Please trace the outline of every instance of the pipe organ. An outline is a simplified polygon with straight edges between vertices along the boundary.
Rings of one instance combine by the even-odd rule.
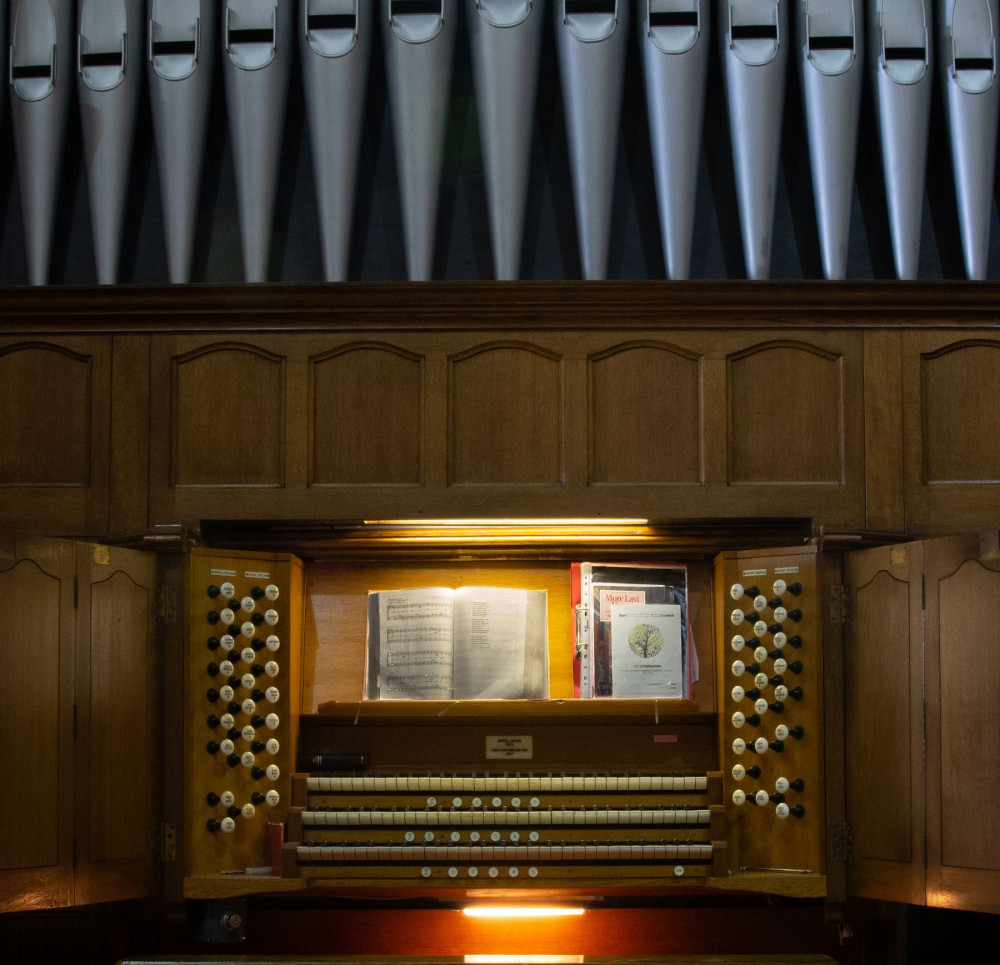
[[[271,890],[361,895],[438,896],[477,892],[638,895],[674,888],[759,891],[805,898],[843,896],[843,874],[829,858],[828,827],[843,817],[836,742],[843,739],[829,685],[838,685],[839,640],[822,603],[840,565],[807,545],[791,549],[724,553],[693,568],[693,591],[710,593],[715,626],[696,620],[702,679],[700,699],[566,699],[558,681],[572,677],[571,615],[549,606],[551,699],[543,700],[361,700],[361,675],[354,699],[323,700],[325,675],[336,674],[339,692],[348,694],[367,607],[357,576],[341,579],[293,556],[194,549],[187,567],[185,758],[185,897],[204,898]],[[569,579],[568,564],[554,563],[544,571],[554,585]],[[360,579],[380,579],[380,571],[362,568]]]
[[[729,158],[713,159],[715,193],[734,191],[744,273],[751,278],[770,277],[779,173],[790,138],[806,133],[822,275],[833,280],[846,277],[864,67],[884,170],[884,204],[896,277],[918,277],[926,190],[928,140],[938,122],[945,131],[965,277],[986,278],[1000,98],[997,75],[997,0],[941,0],[933,16],[930,1],[790,0],[466,0],[384,0],[375,6],[350,0],[194,0],[103,3],[98,0],[11,0],[7,67],[28,282],[46,285],[61,211],[60,180],[72,106],[79,110],[97,281],[118,282],[138,103],[148,91],[163,208],[162,242],[171,282],[188,282],[207,150],[205,125],[229,128],[243,281],[267,281],[273,269],[276,208],[284,203],[279,179],[287,138],[306,127],[314,178],[304,187],[314,196],[322,278],[341,281],[350,271],[359,167],[368,125],[389,117],[404,263],[391,269],[395,276],[419,281],[435,277],[443,174],[459,105],[469,104],[482,154],[478,161],[493,266],[475,269],[503,280],[520,277],[527,214],[532,212],[533,141],[539,136],[539,84],[559,87],[553,119],[565,152],[568,193],[576,242],[580,276],[599,279],[609,274],[622,136],[649,170],[667,277],[690,277],[706,111],[726,107],[729,143],[710,145]],[[220,61],[226,95],[212,98],[214,62]],[[943,118],[932,117],[931,87],[940,84]],[[287,115],[308,116],[308,123],[286,132]],[[367,100],[373,86],[387,102],[382,112]],[[150,84],[139,85],[143,60]],[[785,100],[801,100],[791,114]]]

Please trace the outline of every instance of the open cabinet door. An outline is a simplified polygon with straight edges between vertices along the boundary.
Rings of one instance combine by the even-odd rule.
[[[845,757],[849,852],[848,890],[851,895],[923,905],[925,898],[924,859],[923,660],[921,595],[922,544],[917,542],[847,553],[845,581],[851,611],[845,627]]]
[[[159,868],[155,832],[159,818],[159,790],[162,778],[160,718],[161,694],[156,616],[157,561],[154,553],[80,542],[76,547],[78,580],[76,685],[77,689],[77,831],[76,904],[150,897]]]
[[[4,602],[3,641],[5,660],[14,673],[5,692],[4,762],[9,777],[0,804],[0,912],[23,911],[69,905],[73,899],[73,796],[74,771],[73,712],[74,625],[73,620],[74,560],[72,543],[31,539],[0,549],[0,595]]]
[[[1000,564],[996,533],[926,541],[924,559],[926,598],[925,620],[927,785],[927,904],[934,906],[1000,914],[1000,715],[997,710],[997,693],[1000,681]]]

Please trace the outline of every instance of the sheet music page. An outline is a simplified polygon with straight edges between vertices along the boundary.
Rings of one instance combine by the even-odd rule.
[[[611,694],[615,697],[684,697],[681,619],[681,607],[676,604],[624,604],[611,606],[611,639],[613,674]]]
[[[456,698],[518,698],[524,695],[525,646],[526,636],[527,591],[522,589],[506,589],[482,587],[464,587],[455,591],[454,633],[454,694]]]
[[[381,699],[451,699],[453,690],[453,665],[452,642],[454,591],[448,588],[420,588],[411,590],[383,591],[378,596],[380,693]]]

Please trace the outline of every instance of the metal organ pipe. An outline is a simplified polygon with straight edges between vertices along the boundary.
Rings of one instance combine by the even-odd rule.
[[[295,0],[224,0],[222,29],[224,75],[235,176],[245,280],[252,283],[266,280],[290,73]]]
[[[28,280],[31,285],[45,285],[49,279],[58,192],[71,99],[73,70],[74,0],[14,0],[10,13],[10,73],[12,122],[22,207]]]
[[[368,79],[372,36],[375,26],[375,13],[371,0],[302,0],[299,27],[299,43],[318,206],[325,281],[344,281],[348,275],[358,161]]]
[[[667,277],[674,279],[687,279],[690,273],[698,170],[700,157],[711,26],[709,0],[641,0],[642,16],[639,26],[659,217]]]
[[[141,77],[140,63],[144,32],[143,0],[79,0],[79,29],[77,41],[77,73],[85,167],[87,172],[96,274],[99,284],[112,284],[117,280]]]
[[[635,0],[637,38],[628,35],[631,2],[612,0],[363,0],[0,0],[0,30],[8,28],[10,104],[29,284],[48,284],[75,68],[98,282],[117,282],[140,87],[139,59],[145,55],[162,199],[167,272],[172,283],[190,282],[207,132],[215,93],[215,60],[221,53],[234,171],[244,278],[253,282],[266,279],[292,60],[299,45],[325,280],[348,278],[357,179],[374,33],[381,28],[401,208],[406,278],[418,282],[432,277],[445,132],[459,19],[467,21],[495,278],[519,278],[538,90],[542,70],[559,70],[581,276],[606,278],[627,56],[638,38],[665,271],[672,280],[690,277],[710,44],[719,42],[746,276],[770,277],[788,54],[793,48],[801,86],[823,276],[839,280],[847,277],[864,70],[869,70],[896,277],[918,278],[933,83],[939,83],[951,157],[965,271],[969,279],[987,278],[1000,116],[1000,80],[997,76],[1000,0],[940,0],[932,14],[930,0],[716,0],[644,0]],[[541,63],[546,30],[553,29],[557,66]]]
[[[381,0],[383,35],[389,95],[400,187],[408,279],[423,282],[431,277],[443,148],[454,49],[457,27],[458,0]]]
[[[148,0],[148,75],[153,128],[156,147],[163,213],[168,276],[171,283],[190,282],[197,212],[212,93],[219,12],[215,0]]]
[[[784,95],[789,43],[788,20],[788,0],[720,0],[723,72],[726,88],[735,175],[746,271],[750,279],[767,279],[770,273],[774,213],[777,189]]]
[[[556,38],[567,130],[570,166],[582,272],[584,279],[603,279],[607,271],[614,179],[627,50],[629,4],[623,0],[555,0]]]
[[[943,101],[948,128],[955,181],[957,206],[966,274],[969,279],[982,280],[986,278],[1000,105],[1000,83],[997,78],[997,50],[998,0],[940,0],[938,11],[940,77],[944,86]]]
[[[864,14],[861,0],[797,0],[796,14],[797,58],[801,76],[816,213],[824,277],[830,279],[846,279],[850,219],[853,195],[864,62]]]
[[[467,0],[466,5],[476,97],[479,118],[495,277],[499,280],[513,280],[519,277],[525,207],[529,180],[529,162],[546,0]]]
[[[918,275],[921,226],[931,99],[931,25],[927,17],[927,0],[869,0],[875,112],[878,119],[890,228],[896,272],[899,279],[915,279]]]

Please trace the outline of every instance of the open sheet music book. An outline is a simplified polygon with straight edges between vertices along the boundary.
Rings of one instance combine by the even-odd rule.
[[[369,699],[540,699],[548,697],[547,591],[485,587],[463,587],[456,589],[432,587],[369,592],[365,697]]]

